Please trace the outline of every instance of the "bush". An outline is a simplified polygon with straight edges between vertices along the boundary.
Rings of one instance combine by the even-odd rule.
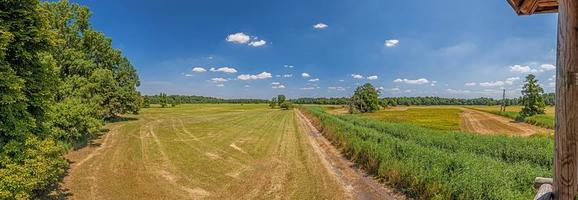
[[[281,104],[280,107],[282,109],[286,110],[293,109],[294,107],[294,105],[290,102],[285,102]]]

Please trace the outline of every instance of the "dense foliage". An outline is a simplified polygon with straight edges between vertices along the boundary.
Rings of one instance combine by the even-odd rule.
[[[117,117],[125,113],[137,113],[140,107],[140,94],[135,90],[139,83],[136,71],[127,59],[121,55],[120,51],[113,48],[110,39],[103,34],[92,29],[88,20],[90,13],[88,8],[66,2],[40,2],[36,0],[23,0],[19,1],[0,1],[0,195],[0,199],[28,199],[39,198],[47,194],[55,187],[65,171],[67,163],[62,156],[66,149],[83,142],[97,134],[107,118]]]
[[[220,104],[224,103],[241,104],[251,104],[266,103],[270,103],[270,100],[256,99],[224,99],[212,97],[197,96],[175,95],[169,95],[165,98],[167,98],[167,104],[170,104],[170,102],[178,102],[181,104]],[[145,105],[150,104],[161,104],[163,97],[160,95],[156,95],[148,96],[147,94],[144,98]]]
[[[380,109],[379,100],[379,91],[371,84],[368,83],[358,87],[355,91],[349,103],[349,113],[365,113],[372,112],[376,111]]]
[[[420,199],[531,199],[535,193],[532,188],[533,178],[541,176],[551,176],[553,148],[553,139],[542,137],[534,137],[526,138],[518,137],[478,135],[467,133],[438,131],[406,124],[386,123],[359,118],[355,116],[336,116],[326,113],[320,108],[306,108],[305,110],[325,136],[333,142],[350,159],[371,173],[384,180],[391,185],[406,193],[410,197]]]
[[[526,82],[522,90],[522,100],[521,100],[523,107],[520,113],[520,118],[524,118],[532,116],[539,114],[545,114],[545,102],[543,96],[544,91],[542,87],[538,83],[534,75],[531,74],[526,77]]]

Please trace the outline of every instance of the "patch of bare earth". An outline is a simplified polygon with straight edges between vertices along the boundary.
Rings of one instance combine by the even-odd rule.
[[[406,199],[403,195],[396,192],[392,189],[387,187],[374,178],[355,166],[352,162],[345,158],[341,154],[312,124],[309,119],[298,110],[296,111],[301,122],[300,124],[306,129],[310,138],[311,145],[316,153],[321,157],[321,161],[325,167],[341,184],[347,193],[349,198],[354,199],[384,199],[388,200],[395,199]]]
[[[483,134],[507,134],[523,136],[528,136],[536,134],[547,134],[553,132],[553,130],[543,128],[535,126],[525,123],[517,122],[509,118],[504,117],[484,112],[466,108],[462,108],[463,112],[461,114],[461,131],[473,132]]]

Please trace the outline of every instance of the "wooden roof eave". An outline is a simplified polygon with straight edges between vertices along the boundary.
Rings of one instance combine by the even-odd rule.
[[[528,15],[546,13],[557,13],[559,4],[558,0],[507,0],[508,2],[512,7],[518,15]]]

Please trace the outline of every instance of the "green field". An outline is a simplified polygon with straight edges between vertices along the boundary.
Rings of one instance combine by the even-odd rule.
[[[408,107],[410,108],[402,107],[392,109],[387,109],[372,113],[360,114],[361,116],[386,122],[401,123],[407,123],[421,126],[438,130],[455,131],[460,130],[460,114],[462,111],[456,107]]]
[[[482,135],[451,131],[440,131],[408,124],[390,123],[372,120],[353,115],[332,115],[317,107],[308,107],[303,110],[313,119],[326,137],[332,141],[349,158],[372,174],[382,179],[390,185],[405,193],[410,197],[421,199],[530,199],[535,195],[532,186],[535,177],[551,177],[553,148],[553,139],[546,137],[517,137],[502,135]]]
[[[73,152],[67,156],[73,163],[69,174],[65,179],[65,184],[74,199],[195,199],[199,198],[220,199],[340,199],[345,197],[342,188],[323,166],[318,156],[311,147],[309,139],[294,112],[269,109],[266,105],[183,105],[173,108],[153,108],[145,109],[133,120],[108,124],[110,132],[90,147]]]
[[[547,106],[545,112],[545,114],[533,116],[528,118],[524,119],[524,122],[538,126],[551,129],[555,128],[555,107],[551,106]],[[470,108],[502,116],[507,117],[513,119],[517,119],[522,108],[522,106],[508,106],[506,112],[500,112],[500,106],[466,106]]]

